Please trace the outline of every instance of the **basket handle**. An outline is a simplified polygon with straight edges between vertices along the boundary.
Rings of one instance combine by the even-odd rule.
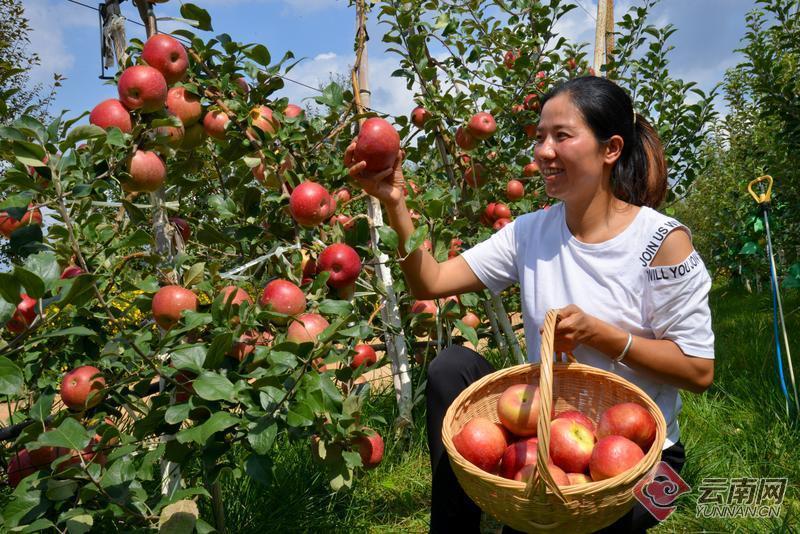
[[[549,456],[551,414],[553,405],[553,371],[555,326],[558,318],[558,309],[551,309],[546,314],[541,337],[539,385],[540,403],[540,409],[537,432],[538,442],[536,467],[526,487],[527,494],[544,502],[546,498],[546,490],[550,489],[564,504],[569,501],[555,482],[547,467]],[[568,354],[567,359],[574,362],[574,356]]]

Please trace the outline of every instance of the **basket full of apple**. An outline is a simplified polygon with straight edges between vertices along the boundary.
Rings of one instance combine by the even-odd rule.
[[[455,474],[465,492],[483,510],[514,529],[527,532],[552,531],[562,528],[571,533],[592,532],[611,524],[628,512],[634,503],[633,487],[644,478],[649,476],[660,459],[666,433],[666,424],[660,409],[644,391],[616,374],[575,362],[574,357],[565,363],[553,363],[553,342],[557,310],[547,312],[543,330],[540,364],[523,364],[495,372],[473,383],[456,398],[444,417],[442,438]]]

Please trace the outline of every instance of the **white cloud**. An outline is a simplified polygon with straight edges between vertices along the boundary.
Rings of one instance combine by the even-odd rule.
[[[75,56],[68,51],[65,42],[65,31],[74,28],[97,28],[97,20],[96,15],[81,7],[76,5],[62,3],[54,3],[48,0],[28,0],[24,1],[25,16],[29,20],[31,29],[30,38],[30,49],[39,55],[41,62],[40,66],[31,71],[31,83],[50,82],[54,72],[63,73],[71,69],[75,62]]]

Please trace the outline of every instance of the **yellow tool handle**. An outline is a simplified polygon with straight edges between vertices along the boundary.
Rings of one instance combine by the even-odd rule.
[[[767,203],[770,201],[772,185],[773,185],[773,179],[770,175],[765,175],[752,180],[748,185],[748,191],[758,204]],[[767,181],[768,183],[766,191],[763,193],[757,193],[753,190],[753,186],[763,181]]]

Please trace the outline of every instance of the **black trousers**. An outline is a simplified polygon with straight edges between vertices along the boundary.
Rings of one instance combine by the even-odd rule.
[[[491,364],[476,352],[461,346],[452,346],[445,349],[434,358],[429,366],[426,389],[427,399],[427,436],[431,459],[432,479],[432,498],[430,528],[430,533],[478,533],[482,511],[462,490],[453,472],[441,439],[442,423],[447,409],[455,398],[470,384],[495,370]],[[632,510],[612,525],[599,531],[604,534],[617,533],[644,533],[646,529],[656,525],[658,521],[637,502]],[[677,471],[681,472],[685,459],[683,444],[679,442],[662,452],[662,459]],[[506,526],[504,533],[517,532]]]

